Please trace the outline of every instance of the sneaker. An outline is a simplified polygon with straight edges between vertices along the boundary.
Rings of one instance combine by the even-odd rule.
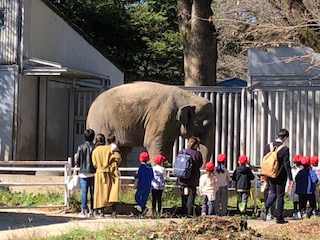
[[[105,217],[104,213],[100,213],[99,218],[102,219]]]
[[[276,223],[279,224],[285,224],[289,222],[287,221],[283,218],[277,218]]]
[[[144,209],[141,214],[143,216],[145,216],[148,211],[148,208],[144,208]]]
[[[301,217],[301,213],[299,212],[297,212],[297,220],[299,220],[303,217]]]
[[[135,210],[136,208],[138,212],[141,213],[142,211],[142,210],[141,206],[138,205],[134,206]]]
[[[206,214],[207,213],[203,212],[202,211],[201,216],[206,216]]]
[[[79,218],[86,218],[87,217],[86,213],[82,212],[79,214]]]
[[[309,217],[307,213],[305,211],[302,215],[302,219],[308,219]]]
[[[292,219],[294,220],[298,220],[298,214],[297,213],[293,213]]]
[[[265,207],[264,206],[261,210],[261,218],[264,222],[265,221],[267,220],[267,216]]]
[[[89,215],[89,217],[95,217],[96,213],[95,211],[91,211]]]
[[[266,220],[272,220],[273,219],[273,215],[269,213],[268,213],[266,217]]]

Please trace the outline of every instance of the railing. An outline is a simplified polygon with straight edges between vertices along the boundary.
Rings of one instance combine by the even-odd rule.
[[[70,166],[67,161],[0,161],[0,171],[4,171],[9,173],[16,172],[42,172],[40,171],[49,172],[63,172],[64,178],[64,182],[32,182],[34,183],[26,182],[0,182],[0,186],[59,186],[64,186],[64,205],[56,205],[34,206],[1,206],[1,208],[44,208],[42,207],[48,208],[53,207],[51,208],[63,207],[67,208],[69,195],[66,185],[67,180],[70,170]]]
[[[71,167],[71,158],[68,158],[68,161],[0,161],[0,171],[13,172],[39,172],[37,171],[63,172],[64,178],[64,182],[37,182],[33,183],[23,182],[0,182],[0,186],[64,186],[64,205],[56,205],[34,206],[1,206],[0,208],[59,208],[63,207],[67,210],[69,202],[70,192],[67,188],[68,177],[72,175],[72,172],[79,169],[75,167]],[[120,175],[120,180],[130,180],[134,181],[134,173],[138,171],[138,167],[119,167]],[[257,200],[259,179],[256,177],[262,173],[258,172],[254,172],[255,178],[253,181],[254,195],[254,209],[257,210]],[[176,181],[178,179],[172,176],[173,168],[166,168],[166,180]],[[121,186],[133,187],[134,183],[124,183],[124,181],[121,181]],[[176,184],[166,184],[166,187],[175,188],[180,187]],[[230,191],[235,190],[234,186],[227,189]],[[125,176],[120,173],[128,173],[133,172]],[[205,170],[201,170],[201,172],[205,172]],[[229,173],[232,175],[233,171]]]

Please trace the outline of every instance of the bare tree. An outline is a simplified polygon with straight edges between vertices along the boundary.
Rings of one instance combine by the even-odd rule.
[[[180,34],[181,34],[184,51],[184,62],[185,86],[190,86],[213,85],[216,83],[216,73],[217,49],[216,30],[211,20],[212,16],[211,4],[212,0],[177,0],[177,12]]]
[[[219,60],[217,65],[218,77],[224,77],[228,74],[233,75],[246,76],[246,47],[258,46],[303,45],[308,46],[320,54],[320,2],[317,0],[269,0],[265,1],[257,0],[214,0],[212,8],[215,9],[213,16],[213,21],[219,33],[218,38]]]

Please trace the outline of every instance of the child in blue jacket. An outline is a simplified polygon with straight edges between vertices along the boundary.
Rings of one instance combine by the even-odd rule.
[[[151,190],[151,183],[154,177],[153,170],[152,166],[148,163],[149,161],[149,156],[147,152],[141,152],[139,156],[140,164],[137,174],[135,176],[136,181],[138,181],[137,185],[137,189],[135,195],[135,200],[138,204],[137,209],[140,212],[141,216],[144,216],[148,210],[146,207],[146,203],[148,199],[149,194]]]
[[[301,159],[301,163],[303,167],[303,169],[298,172],[295,179],[296,185],[296,194],[298,194],[299,198],[299,209],[300,211],[302,216],[305,217],[309,218],[312,214],[316,207],[315,190],[315,185],[318,181],[317,175],[316,174],[310,167],[310,158],[309,156],[305,156]],[[307,203],[309,200],[310,206],[309,210],[305,207],[307,207]]]

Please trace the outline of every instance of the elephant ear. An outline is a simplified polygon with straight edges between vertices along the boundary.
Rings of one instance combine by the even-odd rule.
[[[179,108],[176,117],[176,119],[184,125],[188,125],[187,124],[190,120],[192,116],[195,112],[195,106],[187,105]]]

